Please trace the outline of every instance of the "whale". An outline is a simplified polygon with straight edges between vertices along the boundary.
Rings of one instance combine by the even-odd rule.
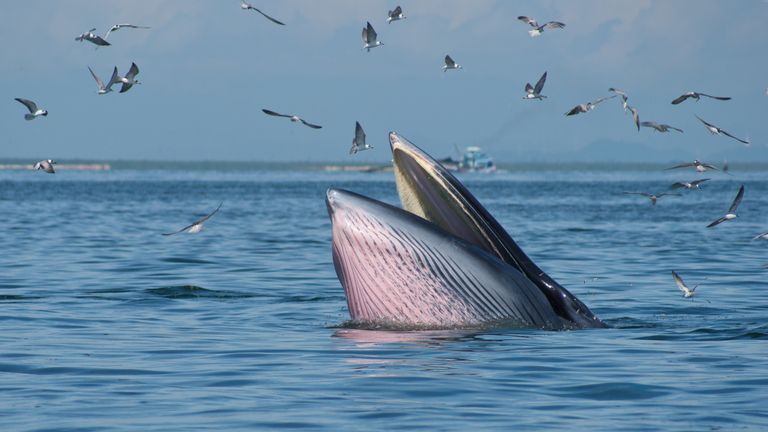
[[[494,325],[548,329],[553,330],[608,327],[584,303],[544,272],[527,256],[506,231],[454,175],[428,154],[399,134],[391,132],[389,136],[396,185],[402,208],[342,189],[329,189],[326,194],[326,203],[332,227],[332,256],[337,276],[344,290],[352,322],[360,325],[396,329],[433,329],[466,328]]]

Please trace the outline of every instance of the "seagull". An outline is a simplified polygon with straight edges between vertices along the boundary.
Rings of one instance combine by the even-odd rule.
[[[93,28],[88,31],[83,33],[79,36],[75,38],[75,40],[81,42],[84,40],[91,42],[98,46],[107,46],[112,45],[101,37],[93,33],[97,28]]]
[[[322,128],[322,126],[309,123],[303,119],[295,115],[286,114],[282,114],[266,109],[262,109],[263,112],[271,116],[284,117],[289,118],[293,122],[300,122],[307,126],[311,128],[318,129]]]
[[[49,111],[42,109],[38,108],[37,104],[30,100],[22,98],[15,98],[15,100],[21,103],[26,106],[26,107],[30,112],[24,115],[25,120],[31,121],[32,120],[39,116],[47,116]]]
[[[150,27],[146,26],[142,26],[124,23],[122,24],[116,24],[111,27],[105,34],[103,38],[105,41],[111,33],[112,32],[116,31],[122,28],[144,29],[150,29]]]
[[[539,26],[536,20],[525,16],[518,16],[518,20],[519,20],[533,27],[533,29],[528,31],[528,32],[531,37],[535,37],[539,36],[543,32],[545,28],[553,29],[564,28],[565,24],[561,22],[555,21],[550,21],[544,24]]]
[[[371,149],[374,147],[366,143],[366,136],[362,127],[359,122],[356,122],[355,133],[355,137],[352,142],[352,146],[350,150],[350,154],[353,155],[360,151]]]
[[[53,165],[57,162],[51,159],[47,159],[49,160],[43,160],[36,163],[35,164],[33,168],[34,170],[38,170],[42,169],[43,170],[47,173],[54,174],[55,172]]]
[[[632,113],[633,120],[635,124],[638,131],[639,133],[640,127],[640,122],[639,115],[638,111],[634,107],[627,105],[627,109]]]
[[[526,83],[525,88],[526,95],[522,99],[535,99],[542,100],[547,97],[540,94],[543,89],[547,76],[546,70],[533,87],[530,83]]]
[[[663,133],[667,132],[671,129],[682,133],[684,131],[680,129],[667,124],[660,124],[656,122],[652,121],[644,121],[640,123],[640,126],[652,128],[659,132]]]
[[[203,227],[203,223],[205,222],[215,214],[219,211],[223,203],[222,201],[215,210],[209,214],[197,220],[191,224],[177,231],[169,233],[162,233],[162,235],[167,236],[174,235],[186,231],[192,234],[197,233],[201,231]]]
[[[708,170],[718,170],[718,168],[711,164],[703,163],[698,160],[694,160],[693,162],[689,163],[685,163],[676,165],[665,169],[667,170],[681,168],[690,167],[694,167],[697,172],[704,172]]]
[[[768,240],[768,232],[764,232],[754,237],[753,240],[761,239],[764,240]]]
[[[680,276],[674,271],[672,271],[672,275],[678,288],[682,291],[684,299],[685,298],[693,297],[696,289],[699,285],[694,286],[693,288],[689,288],[684,282]]]
[[[680,194],[672,193],[668,193],[652,194],[645,192],[624,192],[624,194],[628,194],[639,195],[647,197],[653,205],[656,205],[657,200],[662,197],[665,196],[680,196]]]
[[[253,10],[259,13],[266,18],[271,21],[279,25],[286,25],[282,22],[277,20],[266,14],[257,8],[254,7],[250,4],[244,1],[241,1],[241,6],[240,4],[241,9],[246,10]]]
[[[123,84],[120,90],[120,94],[126,92],[135,84],[140,84],[136,77],[139,73],[139,69],[137,65],[133,62],[127,74],[123,77],[117,76],[116,82],[120,82]]]
[[[616,95],[611,96],[599,98],[599,99],[584,104],[580,104],[576,106],[569,111],[564,115],[568,116],[575,115],[580,113],[584,113],[588,112],[592,110],[600,103],[606,100],[616,97]]]
[[[725,221],[733,219],[737,217],[736,211],[743,197],[744,193],[744,187],[742,184],[737,194],[727,212],[724,216],[710,223],[707,227],[713,227]]]
[[[364,42],[364,46],[363,49],[365,49],[369,52],[371,48],[374,48],[384,44],[377,40],[377,34],[369,22],[367,22],[367,26],[362,30],[362,38]]]
[[[701,117],[696,116],[696,118],[700,120],[705,126],[710,133],[714,135],[718,135],[722,134],[734,139],[748,146],[751,145],[749,141],[738,138],[730,134],[726,131],[712,124],[707,122],[700,118]]]
[[[111,86],[116,83],[119,82],[118,77],[119,79],[117,67],[114,67],[113,73],[109,82],[106,86],[103,82],[93,71],[89,66],[88,68],[91,74],[95,80],[97,84],[98,89],[97,93],[100,95],[105,94],[112,91]]]
[[[442,68],[443,72],[445,72],[450,69],[454,69],[458,70],[463,68],[460,64],[456,63],[450,56],[451,55],[446,55],[444,59],[445,64]]]
[[[684,188],[689,190],[698,189],[700,188],[700,184],[711,179],[709,178],[702,178],[704,179],[699,179],[688,182],[683,181],[674,183],[669,187],[672,189],[677,189]]]
[[[620,90],[612,87],[608,89],[609,91],[614,93],[617,95],[621,96],[622,100],[622,106],[625,112],[627,112],[629,107],[627,102],[628,100],[628,95],[622,90]]]
[[[407,17],[403,14],[401,6],[397,5],[394,10],[388,11],[387,23],[389,24],[393,21],[401,20],[406,18]]]
[[[720,100],[730,100],[732,97],[726,97],[714,96],[702,93],[697,92],[689,91],[674,99],[671,103],[676,105],[681,103],[690,98],[692,98],[698,101],[702,95],[710,98]]]

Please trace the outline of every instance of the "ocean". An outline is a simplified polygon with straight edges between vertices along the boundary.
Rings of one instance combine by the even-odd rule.
[[[22,170],[0,171],[0,328],[0,431],[388,430],[606,430],[642,431],[767,430],[768,422],[768,242],[751,238],[768,229],[768,170],[731,168],[731,175],[645,167],[575,166],[510,170],[489,175],[460,173],[459,177],[539,266],[584,301],[611,328],[564,331],[501,328],[403,332],[350,329],[344,294],[334,272],[330,248],[331,228],[323,198],[328,187],[344,188],[395,204],[398,200],[391,173],[328,172],[296,166],[235,168],[117,168],[106,171],[61,171],[54,175]],[[664,192],[674,181],[711,177],[699,190],[661,198],[655,207],[645,198],[624,191]],[[724,214],[742,183],[746,190],[738,218],[709,229],[705,225]],[[165,236],[213,210],[222,201],[222,208],[199,233]],[[670,274],[675,269],[689,285],[700,284],[693,299],[683,299]]]

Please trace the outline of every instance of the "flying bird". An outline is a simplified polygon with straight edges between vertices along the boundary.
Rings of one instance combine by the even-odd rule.
[[[616,97],[616,95],[612,95],[614,96],[603,97],[591,102],[581,104],[577,105],[565,114],[567,116],[575,115],[580,113],[584,113],[588,112],[592,110],[599,104],[606,100]]]
[[[401,6],[397,5],[394,10],[388,11],[387,23],[389,24],[390,23],[394,21],[405,19],[407,17],[403,14]]]
[[[700,118],[701,117],[696,116],[696,118],[700,120],[705,126],[710,133],[714,135],[718,135],[722,134],[738,141],[748,146],[751,145],[749,141],[738,138],[732,135],[726,131],[712,124],[707,122]]]
[[[753,240],[761,239],[764,240],[768,240],[768,232],[764,232],[754,237]]]
[[[150,29],[150,27],[146,26],[142,26],[124,23],[122,24],[116,24],[111,27],[105,34],[103,38],[105,41],[111,33],[118,30],[123,28],[142,29]]]
[[[318,129],[322,128],[322,126],[310,123],[299,117],[295,115],[287,114],[282,114],[266,109],[261,109],[264,113],[271,116],[284,117],[289,118],[293,122],[300,122],[307,126],[311,128]]]
[[[372,146],[366,143],[366,135],[362,127],[359,122],[356,122],[355,132],[355,136],[352,142],[352,146],[350,150],[350,155],[354,155],[359,151],[361,151],[374,148]]]
[[[272,17],[266,14],[257,8],[248,3],[244,1],[241,1],[241,6],[240,4],[241,9],[246,10],[253,10],[257,12],[269,20],[279,25],[285,25],[283,22],[279,21]]]
[[[689,288],[684,282],[680,276],[674,271],[672,271],[672,275],[675,282],[677,286],[683,294],[683,298],[689,298],[694,296],[696,289],[699,285],[694,286],[693,288]]]
[[[627,104],[627,108],[632,114],[633,121],[636,127],[638,132],[639,132],[640,128],[640,122],[638,110],[633,107],[628,105]]]
[[[105,94],[112,91],[111,86],[118,82],[119,82],[118,77],[119,79],[117,67],[114,67],[113,73],[108,84],[106,86],[103,82],[93,71],[89,66],[88,68],[92,76],[95,80],[97,84],[98,89],[97,93],[100,95]]]
[[[458,70],[463,68],[460,64],[456,63],[450,56],[451,55],[446,55],[444,59],[444,65],[442,68],[443,72],[445,72],[450,69],[454,69]]]
[[[699,189],[701,184],[706,181],[711,180],[708,178],[702,178],[704,179],[699,179],[688,182],[683,181],[674,183],[669,187],[672,189],[679,189],[684,188],[688,190]]]
[[[714,96],[702,93],[697,92],[689,91],[674,99],[671,103],[676,105],[681,103],[690,98],[692,98],[698,101],[702,95],[703,96],[714,99],[721,100],[730,100],[732,97],[726,97]]]
[[[728,210],[728,212],[723,216],[706,226],[709,227],[713,227],[725,221],[737,218],[736,211],[739,205],[742,200],[744,193],[744,187],[742,184],[737,194]]]
[[[365,49],[369,52],[371,48],[374,48],[384,44],[377,40],[377,33],[369,22],[367,22],[367,26],[362,30],[362,38],[364,42],[364,46],[363,49]]]
[[[29,112],[24,115],[25,120],[29,121],[33,120],[39,116],[48,116],[48,110],[38,108],[37,104],[30,100],[22,98],[15,98],[15,100],[25,105]]]
[[[561,22],[555,21],[550,21],[542,25],[538,25],[536,20],[526,16],[518,16],[518,19],[534,28],[528,31],[528,32],[531,37],[536,37],[540,35],[546,29],[555,29],[564,28],[565,24]]]
[[[88,31],[83,33],[74,39],[80,42],[84,40],[88,41],[98,46],[107,46],[112,45],[101,37],[93,33],[97,28],[93,28]]]
[[[35,164],[33,168],[34,170],[38,170],[42,169],[43,170],[47,173],[54,174],[55,172],[53,165],[57,162],[51,159],[47,159],[49,160],[42,160],[36,163]]]
[[[622,90],[611,87],[607,90],[614,93],[619,96],[621,96],[622,106],[625,112],[627,112],[629,107],[628,104],[628,97],[627,93]]]
[[[547,76],[546,70],[533,87],[530,83],[526,83],[525,88],[526,95],[522,99],[536,99],[541,100],[547,96],[541,95]]]
[[[201,231],[203,227],[203,223],[205,222],[218,212],[224,202],[222,201],[219,205],[214,211],[203,217],[195,221],[191,224],[184,227],[177,231],[168,233],[162,233],[162,235],[167,236],[174,235],[185,231],[192,234],[197,233]]]
[[[665,169],[668,170],[673,169],[690,167],[694,167],[697,172],[704,172],[708,170],[718,170],[718,168],[713,165],[701,162],[699,160],[695,160],[690,163],[685,163],[676,165]]]
[[[645,192],[624,192],[624,194],[640,195],[645,197],[649,199],[652,205],[656,205],[657,200],[662,197],[665,196],[680,196],[680,194],[672,193],[667,193],[653,194]]]
[[[667,124],[660,124],[656,122],[652,121],[644,121],[640,123],[640,126],[652,128],[659,132],[665,133],[670,130],[674,130],[682,133],[683,130],[672,126]]]
[[[121,82],[122,86],[119,93],[127,92],[132,86],[136,84],[140,84],[136,77],[139,73],[139,69],[137,65],[133,62],[127,74],[123,77],[117,76],[117,82]]]

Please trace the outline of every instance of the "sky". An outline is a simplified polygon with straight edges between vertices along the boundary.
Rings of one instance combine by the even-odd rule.
[[[768,111],[767,1],[657,0],[516,1],[494,0],[314,0],[252,1],[254,6],[287,24],[279,27],[253,11],[240,10],[240,0],[69,0],[65,2],[28,0],[5,2],[0,20],[0,158],[116,160],[271,161],[375,163],[390,161],[387,133],[395,130],[438,158],[455,154],[454,149],[478,144],[499,162],[630,161],[731,160],[768,161],[768,133],[765,116]],[[685,131],[662,134],[644,127],[639,133],[617,99],[607,101],[590,113],[565,117],[572,107],[610,94],[608,87],[624,89],[642,119],[668,123]],[[133,61],[139,66],[141,84],[123,94],[98,95],[87,66],[107,81],[114,66],[125,73]],[[117,22],[151,26],[148,30],[121,29],[108,37],[113,46],[99,48],[73,39],[93,26],[100,35]],[[517,15],[565,22],[567,27],[531,38]],[[374,149],[349,156],[356,120],[361,123]],[[672,98],[691,90],[734,98],[729,101],[702,100],[670,105]],[[318,131],[261,113],[262,108],[295,114],[324,127]],[[533,83],[547,70],[544,101],[523,100],[525,82]],[[13,98],[30,98],[51,113],[46,118],[24,121],[25,108]],[[694,114],[752,143],[749,148],[727,137],[709,135]],[[361,30],[369,20],[384,45],[367,52],[362,49]],[[400,3],[408,19],[386,24],[387,11]],[[464,67],[461,71],[440,71],[446,53]]]

